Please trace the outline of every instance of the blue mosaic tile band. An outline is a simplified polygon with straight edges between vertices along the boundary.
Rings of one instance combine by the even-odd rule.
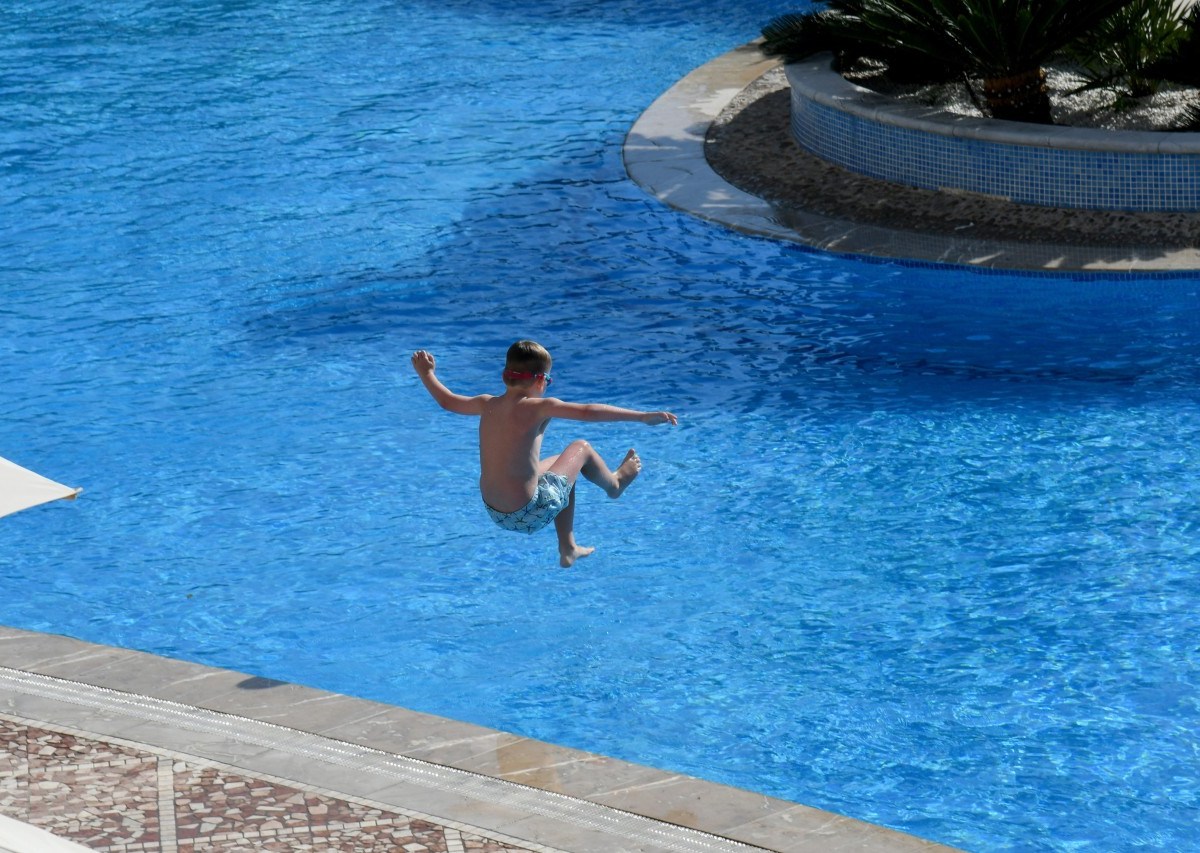
[[[1132,211],[1185,212],[1200,211],[1200,158],[1199,154],[1092,150],[1006,143],[915,129],[878,121],[816,101],[793,83],[791,91],[791,132],[798,143],[809,152],[854,172],[892,182],[930,189],[955,189],[1002,197],[1018,202],[1053,207]]]

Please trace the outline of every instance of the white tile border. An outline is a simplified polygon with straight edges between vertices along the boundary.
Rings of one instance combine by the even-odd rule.
[[[803,96],[823,105],[878,123],[939,135],[1015,145],[1099,152],[1200,154],[1200,133],[1182,132],[1114,130],[1036,124],[970,117],[901,102],[852,83],[833,71],[831,54],[818,54],[812,58],[789,65],[789,81]]]

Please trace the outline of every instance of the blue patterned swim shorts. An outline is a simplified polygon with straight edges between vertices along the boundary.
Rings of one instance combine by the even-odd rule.
[[[506,513],[494,509],[485,503],[485,507],[495,523],[504,529],[518,532],[533,533],[548,525],[569,503],[571,490],[571,486],[565,476],[548,471],[539,478],[537,492],[527,505],[517,510]]]

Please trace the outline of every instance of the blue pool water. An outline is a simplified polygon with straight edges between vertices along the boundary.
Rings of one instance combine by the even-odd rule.
[[[1200,664],[1200,374],[1199,277],[1133,281],[1019,277],[861,262],[738,235],[665,208],[628,181],[619,156],[623,135],[647,104],[692,68],[754,37],[763,20],[794,7],[657,0],[490,2],[393,0],[57,3],[21,0],[0,7],[0,322],[0,455],[87,490],[81,498],[2,519],[0,622],[194,660],[421,709],[793,799],[977,851],[1197,849]],[[427,347],[453,389],[494,392],[504,348],[528,335],[555,353],[556,394],[679,413],[679,428],[554,423],[547,446],[585,436],[612,459],[636,444],[646,471],[619,502],[581,489],[577,532],[599,552],[568,573],[555,568],[553,537],[499,533],[477,503],[473,421],[438,411],[410,374],[408,353]]]

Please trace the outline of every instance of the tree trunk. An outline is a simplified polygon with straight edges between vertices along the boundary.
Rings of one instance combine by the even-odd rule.
[[[984,83],[984,98],[991,116],[998,119],[1046,124],[1052,124],[1045,71],[1041,67],[1003,77],[985,78]]]

